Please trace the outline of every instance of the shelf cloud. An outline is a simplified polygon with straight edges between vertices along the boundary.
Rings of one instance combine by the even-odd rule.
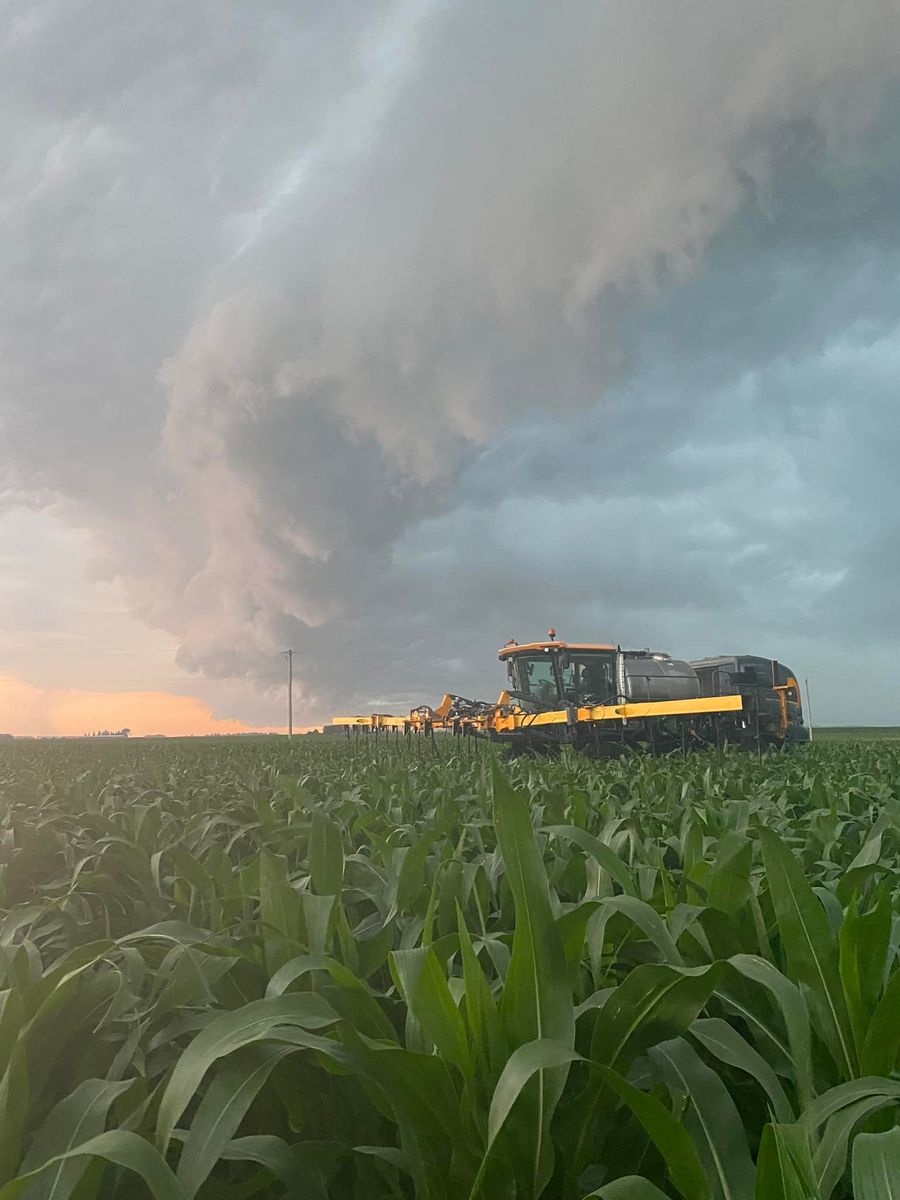
[[[549,621],[571,636],[606,637],[693,654],[736,649],[815,664],[836,707],[843,668],[828,648],[848,634],[866,648],[895,635],[899,580],[896,503],[900,194],[900,10],[887,0],[667,4],[657,0],[521,6],[498,0],[318,4],[160,3],[126,15],[113,0],[36,2],[15,6],[2,46],[0,467],[7,505],[47,506],[90,535],[95,577],[117,580],[135,616],[178,639],[180,666],[213,679],[280,677],[279,650],[295,647],[300,720],[320,720],[333,707],[429,700],[442,690],[496,692],[491,650],[508,636],[538,634]]]

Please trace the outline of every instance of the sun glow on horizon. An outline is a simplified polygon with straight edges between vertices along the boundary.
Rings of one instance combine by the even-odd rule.
[[[268,733],[285,733],[287,728],[278,726],[255,726],[236,719],[215,717],[209,704],[195,696],[159,691],[101,691],[40,688],[14,676],[0,675],[0,732],[21,736],[77,736],[103,729],[113,730],[127,727],[133,735],[199,736],[211,734]]]

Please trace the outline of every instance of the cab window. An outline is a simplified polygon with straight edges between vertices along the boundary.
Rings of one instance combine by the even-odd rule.
[[[589,700],[595,703],[601,703],[614,698],[615,692],[613,655],[609,653],[593,653],[595,654],[572,655],[562,674],[563,688],[567,699],[576,703],[583,703]]]
[[[550,655],[532,658],[518,658],[515,663],[516,690],[529,696],[542,703],[546,703],[557,698],[558,694],[553,662]]]

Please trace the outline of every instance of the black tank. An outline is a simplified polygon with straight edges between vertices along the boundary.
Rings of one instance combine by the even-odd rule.
[[[646,651],[623,651],[620,660],[621,679],[620,690],[629,700],[640,702],[656,702],[695,699],[700,696],[700,684],[697,674],[687,662],[673,659],[668,654]]]

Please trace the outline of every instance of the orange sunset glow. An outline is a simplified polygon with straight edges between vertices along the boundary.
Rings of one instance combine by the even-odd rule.
[[[102,691],[41,689],[13,676],[0,676],[0,732],[21,735],[74,736],[97,730],[128,727],[133,735],[162,734],[171,736],[186,735],[234,734],[252,732],[285,732],[278,727],[256,727],[237,720],[214,717],[208,704],[195,697],[160,691]]]

